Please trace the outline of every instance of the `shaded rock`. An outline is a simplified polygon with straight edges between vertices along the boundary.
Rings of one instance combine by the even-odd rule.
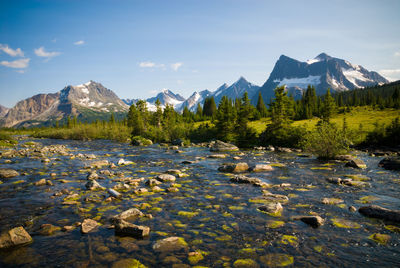
[[[222,172],[237,173],[247,172],[249,168],[247,163],[243,162],[240,163],[234,164],[232,164],[224,165],[218,168],[218,171]]]
[[[82,222],[81,227],[81,232],[84,234],[94,231],[99,225],[99,223],[94,220],[90,219],[86,219]]]
[[[96,180],[92,180],[88,181],[85,185],[87,189],[91,190],[95,190],[99,189],[101,190],[105,190],[105,187],[101,186]]]
[[[371,184],[367,182],[360,181],[356,181],[351,179],[345,179],[341,181],[347,186],[352,186],[361,188],[366,187],[371,187]]]
[[[136,225],[126,221],[119,219],[114,223],[115,225],[115,230],[116,234],[121,235],[126,235],[131,236],[137,238],[143,238],[149,235],[150,229],[149,227],[145,226]]]
[[[4,168],[0,168],[0,178],[10,178],[15,177],[20,175],[16,170]]]
[[[240,183],[248,183],[253,184],[262,183],[261,179],[252,177],[248,177],[243,175],[239,175],[230,179],[231,182]]]
[[[275,151],[279,152],[290,153],[292,152],[292,149],[283,147],[277,147],[276,146]]]
[[[155,179],[160,181],[163,182],[174,182],[176,181],[176,177],[170,174],[160,174],[155,177]]]
[[[356,158],[355,158],[351,160],[344,165],[347,167],[351,167],[356,168],[363,169],[367,168],[366,164],[361,160]]]
[[[150,140],[145,138],[139,137],[136,137],[132,138],[131,144],[134,146],[146,146],[151,145],[154,143]]]
[[[278,215],[282,212],[283,208],[281,204],[282,203],[276,202],[271,202],[273,203],[269,203],[262,206],[258,207],[259,210],[266,213],[274,215]]]
[[[341,184],[342,180],[341,178],[334,177],[330,177],[326,179],[329,183],[340,184]]]
[[[396,222],[400,222],[400,211],[398,210],[392,210],[382,207],[375,205],[369,205],[371,206],[367,206],[359,208],[359,213],[365,216],[375,218],[391,221]]]
[[[250,168],[250,171],[255,172],[261,172],[272,171],[273,169],[273,167],[269,165],[265,164],[258,164]]]
[[[217,140],[218,141],[211,142],[210,145],[211,146],[210,151],[216,152],[227,151],[236,151],[240,149],[236,146],[232,144],[227,143]]]
[[[353,206],[349,206],[348,209],[350,212],[355,212],[358,210]]]
[[[131,208],[117,215],[112,217],[110,220],[110,222],[114,224],[121,220],[133,219],[134,218],[143,217],[144,215],[139,209],[135,208]]]
[[[198,162],[196,161],[185,160],[180,163],[184,164],[192,164]]]
[[[180,237],[170,237],[163,239],[159,240],[153,245],[153,249],[158,252],[173,252],[183,250],[187,251],[186,250],[188,249],[188,245],[184,239]]]
[[[400,158],[396,157],[398,158],[391,157],[391,158],[388,157],[383,159],[379,162],[379,166],[389,170],[400,170]]]
[[[239,259],[234,262],[233,265],[234,268],[258,268],[260,267],[255,260],[249,258],[247,259]]]
[[[177,192],[180,190],[176,187],[170,187],[166,189],[167,191],[168,192],[172,192],[170,193]]]
[[[318,216],[303,216],[299,218],[301,219],[300,220],[309,225],[313,227],[314,228],[316,228],[324,224],[324,219],[322,217]]]
[[[341,161],[350,161],[354,159],[356,159],[351,155],[338,155],[333,159]]]
[[[108,191],[108,192],[112,197],[119,198],[121,197],[121,193],[120,193],[113,189],[110,188],[106,190]]]
[[[29,243],[33,241],[32,237],[29,235],[23,227],[17,227],[1,234],[0,237],[0,249],[5,249],[10,248],[16,246],[23,245]]]
[[[173,140],[171,144],[175,146],[184,146],[184,141],[181,139],[175,139],[177,140]]]

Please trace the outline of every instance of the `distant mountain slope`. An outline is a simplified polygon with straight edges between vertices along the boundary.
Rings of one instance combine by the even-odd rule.
[[[232,99],[241,98],[246,91],[248,92],[249,98],[252,98],[259,89],[260,87],[249,82],[243,77],[240,77],[239,79],[230,86],[227,86],[227,84],[225,84],[220,87],[214,92],[212,94],[214,97],[216,104],[218,105],[223,96],[227,96],[227,97]]]
[[[6,115],[9,110],[10,109],[1,105],[0,106],[0,117],[2,117]]]
[[[332,57],[322,52],[320,55],[306,62],[302,62],[283,55],[281,55],[268,79],[259,90],[262,94],[265,102],[268,103],[274,95],[273,91],[277,86],[286,85],[288,92],[296,98],[300,98],[304,89],[309,85],[315,86],[318,95],[324,94],[329,87],[333,91],[345,91],[357,88],[384,84],[390,82],[376,72],[369,71],[359,65],[355,65],[345,60]],[[253,103],[257,100],[252,99]]]
[[[21,101],[16,104],[0,121],[0,125],[5,127],[22,126],[30,126],[48,124],[53,121],[65,120],[69,116],[78,116],[81,121],[91,121],[95,119],[109,118],[109,112],[120,113],[128,111],[128,106],[116,96],[114,92],[106,88],[99,83],[91,81],[77,86],[67,86],[59,92],[51,94],[39,94]]]

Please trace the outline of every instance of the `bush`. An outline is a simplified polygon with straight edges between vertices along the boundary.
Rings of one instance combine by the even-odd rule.
[[[363,145],[367,145],[368,146],[372,145],[376,145],[395,146],[400,145],[400,119],[398,116],[397,118],[393,120],[391,124],[387,127],[386,128],[384,124],[379,124],[377,121],[375,124],[375,128],[373,131],[369,132]]]
[[[296,127],[288,126],[284,127],[276,128],[271,125],[269,125],[265,131],[261,134],[260,138],[262,145],[266,146],[268,145],[288,147],[297,148],[300,146],[300,143],[306,132],[305,128],[301,127]]]
[[[338,155],[347,153],[349,149],[350,142],[345,133],[341,130],[336,127],[336,125],[323,121],[321,121],[315,130],[308,133],[304,138],[301,143],[302,147],[306,150],[318,156],[318,158],[325,159],[334,159]]]

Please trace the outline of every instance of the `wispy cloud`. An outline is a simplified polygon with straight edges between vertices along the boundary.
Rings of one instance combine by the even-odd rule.
[[[140,62],[139,65],[141,68],[162,68],[166,66],[163,64],[158,64],[153,62],[147,61],[143,62]]]
[[[184,64],[182,62],[179,62],[171,64],[171,68],[175,71],[176,71]]]
[[[16,57],[14,56],[19,56],[23,57],[24,56],[24,52],[19,48],[15,49],[15,50],[11,48],[6,44],[0,44],[0,50],[11,56]]]
[[[84,40],[80,40],[76,42],[74,42],[74,45],[81,45],[85,44],[85,41]]]
[[[52,58],[53,57],[57,56],[61,54],[60,52],[50,52],[46,51],[44,47],[42,45],[42,47],[35,49],[34,48],[34,52],[37,56],[42,57],[44,57],[48,59]]]
[[[10,68],[14,68],[21,69],[26,68],[30,65],[29,64],[30,59],[28,58],[23,58],[25,59],[21,59],[13,61],[2,61],[1,60],[0,65],[5,66]]]
[[[384,69],[379,71],[380,75],[381,74],[389,80],[392,81],[399,80],[400,78],[400,69]]]
[[[400,51],[398,51],[394,53],[394,56],[399,57],[400,57]]]

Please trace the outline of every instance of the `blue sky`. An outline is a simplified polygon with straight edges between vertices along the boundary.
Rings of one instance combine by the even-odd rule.
[[[400,79],[400,1],[333,1],[307,1],[201,0],[190,0],[90,1],[56,0],[46,1],[0,0],[0,104],[10,107],[20,100],[39,93],[57,92],[67,85],[75,85],[94,80],[113,90],[120,98],[147,98],[166,88],[187,97],[195,90],[214,90],[225,82],[232,83],[242,76],[251,82],[261,85],[266,81],[277,59],[282,54],[304,61],[314,57],[323,52],[379,72],[392,80]]]

